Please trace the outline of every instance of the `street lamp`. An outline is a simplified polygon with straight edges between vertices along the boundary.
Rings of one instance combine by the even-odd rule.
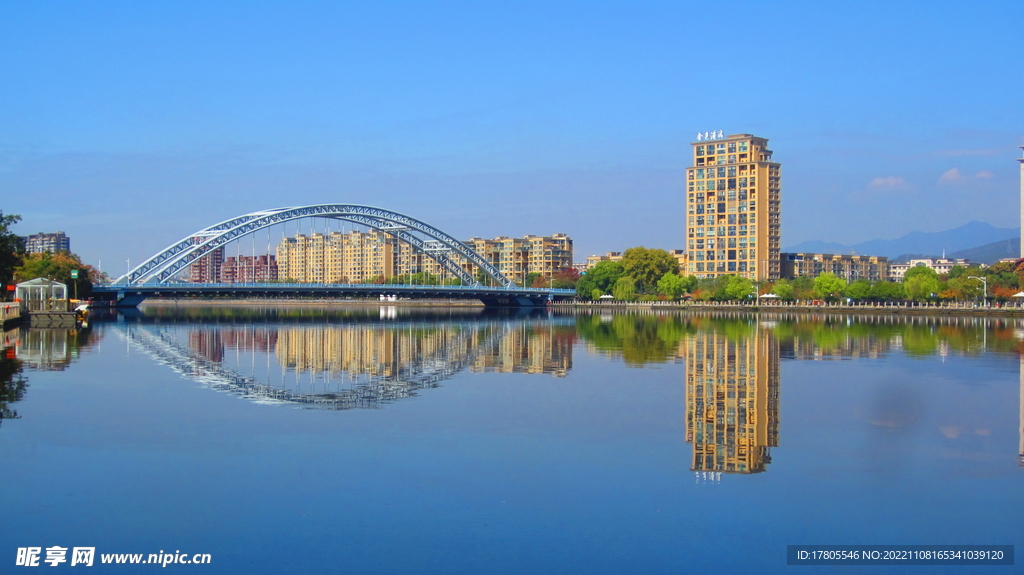
[[[968,279],[974,279],[979,280],[983,282],[983,286],[985,302],[987,303],[987,278],[974,276],[968,276]]]

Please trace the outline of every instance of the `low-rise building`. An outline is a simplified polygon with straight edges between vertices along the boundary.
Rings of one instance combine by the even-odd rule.
[[[947,274],[957,265],[967,267],[971,265],[968,259],[930,258],[924,258],[920,259],[912,259],[905,263],[894,264],[890,264],[889,280],[894,281],[902,281],[907,271],[913,267],[927,267],[933,269],[938,275]]]
[[[261,255],[257,256],[248,256],[228,257],[221,266],[221,281],[227,283],[263,283],[278,280],[278,266],[274,255]]]
[[[429,256],[414,249],[408,244],[385,232],[373,231],[362,232],[353,230],[347,233],[300,235],[282,239],[277,248],[277,260],[280,266],[280,277],[302,282],[360,283],[409,274],[425,273],[433,275],[443,281],[451,278],[451,273]],[[573,242],[565,233],[551,236],[526,236],[522,238],[500,237],[492,239],[472,238],[464,243],[494,266],[508,279],[523,284],[529,274],[535,273],[550,277],[562,269],[572,267]],[[477,274],[477,267],[467,259],[452,253],[451,257],[457,265],[470,274]]]
[[[890,265],[886,256],[865,256],[838,254],[797,253],[783,253],[780,255],[781,263],[782,277],[790,279],[801,276],[817,277],[824,273],[830,272],[850,283],[863,278],[872,281],[887,280],[890,275]]]
[[[603,255],[593,255],[588,257],[585,265],[585,269],[579,271],[585,271],[593,267],[602,261],[620,261],[623,256],[623,252],[607,252]],[[676,261],[679,266],[679,270],[681,274],[686,275],[687,271],[688,255],[686,251],[681,249],[666,250]]]

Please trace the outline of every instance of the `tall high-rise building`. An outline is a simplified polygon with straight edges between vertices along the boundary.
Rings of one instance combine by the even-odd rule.
[[[693,165],[687,169],[687,199],[686,228],[688,253],[687,272],[701,278],[712,278],[721,275],[737,275],[757,280],[780,278],[780,164],[772,161],[772,151],[767,148],[768,140],[748,134],[724,136],[711,135],[693,143]]]
[[[70,240],[62,230],[54,233],[41,233],[29,235],[25,239],[26,250],[29,254],[46,252],[55,253],[62,251],[66,251],[70,252]]]

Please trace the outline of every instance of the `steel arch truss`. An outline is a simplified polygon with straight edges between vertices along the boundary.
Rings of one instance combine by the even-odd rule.
[[[185,267],[207,255],[214,250],[242,237],[272,226],[301,218],[316,217],[341,220],[361,224],[389,234],[409,244],[437,262],[466,285],[480,285],[476,278],[462,267],[455,258],[460,256],[482,270],[500,286],[511,289],[517,287],[513,281],[503,276],[499,270],[467,245],[435,227],[405,215],[375,207],[345,204],[324,204],[310,206],[281,208],[256,212],[233,218],[196,232],[173,244],[116,280],[117,283],[167,282]]]

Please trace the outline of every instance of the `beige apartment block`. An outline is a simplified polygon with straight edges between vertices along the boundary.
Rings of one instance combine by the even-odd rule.
[[[687,169],[687,201],[686,226],[688,254],[687,273],[703,278],[712,278],[721,275],[738,275],[756,280],[777,279],[781,274],[780,257],[780,164],[772,161],[772,151],[767,148],[768,140],[747,133],[716,138],[712,135],[693,143],[693,165]]]
[[[280,278],[303,282],[350,283],[365,283],[373,280],[423,272],[434,275],[443,281],[451,278],[452,274],[433,259],[387,233],[374,231],[363,232],[352,231],[347,233],[299,235],[282,239],[277,248],[278,274]],[[474,238],[464,243],[490,263],[499,269],[505,277],[522,284],[530,272],[550,276],[562,269],[572,266],[572,240],[565,233],[551,236],[527,236],[523,238],[500,237],[493,239]],[[476,274],[478,268],[465,258],[454,257],[455,263],[471,274]]]
[[[888,258],[883,256],[858,256],[839,254],[796,253],[781,253],[781,260],[782,278],[794,278],[800,276],[817,277],[822,274],[829,272],[849,282],[864,278],[871,281],[888,280],[890,275]]]

